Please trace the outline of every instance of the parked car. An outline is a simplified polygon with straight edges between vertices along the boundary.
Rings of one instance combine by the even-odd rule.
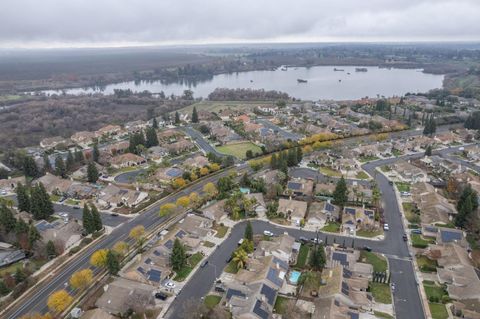
[[[411,232],[413,234],[417,234],[421,235],[422,234],[422,230],[420,229],[412,229]]]
[[[238,241],[237,245],[240,246],[243,244],[244,240],[244,238],[242,238]]]
[[[117,213],[111,213],[110,215],[114,217],[116,217],[120,215]]]
[[[315,238],[311,238],[311,242],[314,243],[318,243],[316,244],[321,243],[322,243],[322,240],[320,239]]]
[[[226,259],[226,263],[230,263],[233,258],[233,256],[231,256]]]
[[[389,181],[389,185],[393,185],[393,181]]]
[[[5,196],[3,195],[7,195],[7,192],[5,190],[1,190],[0,193],[0,195]]]
[[[76,209],[80,209],[80,206],[75,206],[72,208]]]
[[[385,223],[383,227],[384,229],[384,231],[388,231],[389,230],[389,226],[388,223]]]
[[[408,241],[408,237],[406,233],[404,233],[402,237],[403,237],[403,239],[405,242]]]
[[[270,231],[266,230],[263,232],[265,236],[273,237],[271,236],[275,235]]]
[[[207,267],[208,261],[209,260],[206,260],[202,262],[200,266],[202,268],[204,268],[206,265]]]
[[[299,240],[301,243],[305,243],[304,244],[308,242],[308,239],[305,237],[301,236],[300,238],[299,236]]]
[[[363,249],[364,250],[370,252],[372,251],[372,248],[368,246],[364,246]]]
[[[171,288],[175,288],[175,284],[173,282],[169,281],[165,284],[165,287]]]
[[[155,293],[155,298],[162,300],[166,300],[168,297],[168,295],[164,293],[160,292],[156,292],[158,293]]]

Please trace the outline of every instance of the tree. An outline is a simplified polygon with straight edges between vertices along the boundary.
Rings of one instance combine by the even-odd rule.
[[[205,176],[205,175],[209,174],[209,169],[206,167],[202,167],[200,170],[200,174],[201,176]]]
[[[114,252],[115,251],[109,250],[107,254],[107,268],[108,270],[111,275],[117,275],[121,268],[120,266],[119,257],[121,257]]]
[[[132,228],[129,234],[129,237],[135,240],[138,247],[140,247],[142,246],[145,239],[144,234],[145,236],[145,230],[144,226],[140,225],[137,226],[133,228]]]
[[[74,273],[71,277],[69,281],[71,286],[75,289],[82,290],[88,287],[89,285],[93,280],[93,274],[92,270],[88,269],[84,269]]]
[[[176,125],[180,124],[180,116],[177,110],[175,113],[175,124],[178,124]]]
[[[92,153],[92,157],[93,161],[98,163],[100,157],[100,153],[98,147],[98,143],[94,143]]]
[[[173,270],[178,272],[186,266],[187,259],[184,245],[182,244],[178,238],[175,238],[175,239],[172,251],[170,258],[170,260]]]
[[[428,145],[425,151],[425,156],[432,156],[432,146],[430,145]]]
[[[236,264],[237,268],[237,269],[241,269],[245,268],[248,261],[248,256],[246,252],[242,248],[238,248],[240,249],[235,250],[232,257],[232,261]]]
[[[159,143],[157,135],[155,128],[151,127],[148,127],[146,130],[146,137],[145,146],[148,148],[159,145]]]
[[[65,163],[63,159],[60,155],[57,155],[55,159],[55,175],[65,178],[67,170],[66,171]]]
[[[157,119],[156,118],[155,116],[152,121],[152,126],[155,130],[159,128]]]
[[[335,189],[333,193],[333,199],[335,203],[335,204],[339,205],[343,207],[346,203],[348,200],[348,190],[346,182],[343,176],[342,176],[340,180],[337,183]]]
[[[36,227],[32,224],[30,224],[28,231],[27,237],[28,241],[29,249],[33,249],[31,248],[34,246],[35,242],[41,239],[41,236],[38,231]]]
[[[475,130],[480,130],[480,111],[476,111],[472,113],[468,116],[468,117],[464,124],[465,128]]]
[[[218,193],[217,187],[212,183],[210,182],[206,184],[205,184],[203,188],[203,192],[207,194],[208,198],[214,198]]]
[[[70,296],[66,290],[60,290],[51,294],[48,299],[47,304],[48,308],[52,311],[56,313],[60,313],[67,309],[68,306],[73,302],[73,298]]]
[[[69,149],[67,156],[66,163],[66,171],[70,171],[73,170],[75,163],[75,161],[72,153]]]
[[[54,213],[53,205],[49,196],[45,188],[42,183],[39,183],[31,188],[30,211],[33,215],[36,220],[46,219]]]
[[[46,248],[47,257],[50,258],[54,258],[58,255],[57,254],[53,241],[49,240],[47,243]]]
[[[32,178],[36,178],[40,176],[40,172],[34,159],[30,156],[25,156],[23,159],[23,171],[26,177]]]
[[[3,226],[3,227],[7,234],[14,230],[16,226],[17,222],[12,211],[7,207],[3,204],[0,204],[0,225]]]
[[[95,251],[91,256],[90,260],[90,264],[96,267],[101,268],[106,266],[107,264],[107,258],[108,250],[106,249],[102,249]]]
[[[177,206],[175,204],[171,203],[166,203],[160,207],[160,212],[159,210],[160,217],[162,217],[168,215],[173,212],[176,208]]]
[[[172,183],[172,186],[176,189],[183,187],[187,184],[186,183],[185,179],[184,179],[180,177],[175,179],[174,179]]]
[[[82,218],[82,224],[84,229],[87,234],[91,234],[91,233],[95,232],[95,227],[93,219],[89,206],[86,204],[85,204],[83,209]]]
[[[325,250],[324,249],[323,244],[318,244],[320,245],[315,245],[315,246],[312,250],[310,256],[310,265],[314,270],[319,271],[323,270],[324,267],[326,262]]]
[[[139,132],[137,133],[130,134],[129,139],[129,152],[132,153],[137,154],[137,155],[141,153],[142,147],[146,147],[146,143],[145,138],[143,132]]]
[[[201,201],[201,199],[197,192],[193,192],[189,194],[190,206],[194,208],[200,205]]]
[[[254,157],[253,152],[252,150],[247,150],[245,154],[246,158],[249,159],[253,158]]]
[[[244,239],[248,240],[253,242],[253,231],[252,226],[250,221],[248,221],[245,230],[244,235]]]
[[[79,163],[83,163],[84,161],[85,160],[84,155],[82,151],[78,149],[76,149],[74,154],[75,162]]]
[[[94,230],[95,231],[99,231],[103,229],[103,225],[100,214],[98,210],[94,204],[92,204],[94,203],[90,204],[90,213],[92,217],[92,226]]]
[[[179,198],[178,198],[175,205],[180,206],[184,208],[188,207],[190,203],[190,200],[188,196],[183,196]]]
[[[380,206],[380,202],[381,194],[380,190],[377,184],[375,182],[372,189],[372,202],[374,205],[374,206],[378,208]]]
[[[191,118],[192,123],[198,123],[199,121],[198,114],[195,106],[193,107],[192,116],[192,120]]]
[[[43,170],[45,173],[48,172],[52,172],[52,169],[49,157],[47,153],[44,153],[43,158]]]
[[[99,175],[95,162],[89,162],[87,168],[87,179],[89,183],[95,183],[98,181]]]
[[[472,189],[471,185],[467,185],[462,192],[458,201],[457,205],[457,209],[458,213],[455,218],[455,224],[459,227],[464,228],[467,224],[467,223],[470,218],[478,208],[478,195],[476,191]]]
[[[211,163],[209,167],[212,172],[215,172],[219,170],[220,169],[220,165],[216,163]]]
[[[125,256],[128,252],[129,247],[127,243],[123,241],[119,241],[113,246],[112,250],[117,254],[121,256]]]

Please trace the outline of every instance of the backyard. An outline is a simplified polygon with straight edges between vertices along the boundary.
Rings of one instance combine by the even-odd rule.
[[[235,144],[230,144],[219,146],[216,149],[220,152],[224,154],[231,155],[241,159],[246,159],[246,151],[251,150],[255,156],[256,153],[262,154],[262,151],[260,147],[248,141],[243,141],[245,142],[233,143]]]
[[[308,245],[304,244],[302,244],[299,251],[295,268],[303,269],[305,266],[309,252],[310,249]]]

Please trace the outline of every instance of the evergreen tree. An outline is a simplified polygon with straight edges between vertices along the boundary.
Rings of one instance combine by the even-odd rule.
[[[30,248],[33,248],[35,242],[41,239],[41,236],[36,228],[33,224],[30,224],[28,232],[28,240]]]
[[[100,157],[100,153],[98,147],[98,143],[96,143],[93,145],[92,156],[93,161],[98,163]]]
[[[87,168],[87,179],[89,183],[95,183],[98,181],[99,175],[97,168],[94,162],[89,162]]]
[[[18,284],[26,280],[27,276],[21,267],[17,267],[15,273],[14,272],[15,282]]]
[[[430,145],[428,145],[425,151],[425,156],[432,156],[432,146]]]
[[[157,135],[155,129],[152,127],[150,127],[146,129],[146,139],[145,146],[148,148],[159,145],[159,143]]]
[[[301,162],[303,158],[303,152],[301,147],[297,147],[297,164]]]
[[[84,155],[82,151],[78,149],[76,149],[74,154],[75,162],[79,163],[83,163],[84,161]]]
[[[192,116],[192,120],[191,118],[192,123],[198,123],[199,121],[198,114],[195,106],[193,107]]]
[[[461,195],[457,204],[457,210],[458,212],[455,218],[455,224],[459,227],[465,227],[468,223],[469,220],[477,209],[479,205],[478,202],[478,195],[476,191],[472,189],[473,188],[469,185],[463,190]]]
[[[75,161],[72,153],[69,149],[67,156],[66,163],[66,171],[68,171],[68,172],[72,171],[75,165]]]
[[[119,259],[119,255],[114,252],[115,251],[109,250],[106,257],[107,260],[106,265],[108,270],[111,275],[117,275],[121,268],[120,265]]]
[[[23,184],[19,183],[18,182],[16,190],[18,205],[18,209],[21,211],[30,212],[31,207],[30,204],[30,197],[27,189]]]
[[[146,144],[145,138],[143,132],[137,132],[139,133],[134,133],[129,136],[129,152],[136,154],[139,154],[139,146],[141,145],[145,146]]]
[[[90,212],[92,219],[92,224],[94,228],[95,231],[99,231],[102,230],[103,226],[100,214],[98,210],[94,204],[91,204],[90,207]]]
[[[314,270],[319,271],[323,270],[324,267],[326,262],[326,258],[324,249],[323,244],[318,244],[320,245],[315,245],[311,252],[310,259],[310,265]]]
[[[277,156],[274,152],[271,156],[270,165],[271,169],[277,169],[278,167],[277,160]]]
[[[82,217],[82,221],[83,227],[86,233],[89,234],[95,232],[95,228],[93,218],[89,208],[87,204],[85,204],[83,210]]]
[[[155,116],[152,121],[152,126],[154,129],[158,129],[158,122]]]
[[[297,151],[294,149],[289,149],[288,151],[287,164],[289,167],[297,165]]]
[[[0,224],[3,228],[7,234],[15,230],[16,224],[17,222],[12,211],[3,204],[1,204],[0,207]]]
[[[46,219],[54,213],[53,205],[47,192],[46,191],[44,185],[39,183],[31,188],[31,212],[36,220]]]
[[[25,156],[23,160],[23,170],[26,177],[32,178],[36,178],[40,176],[40,172],[34,159],[30,156]]]
[[[178,238],[175,238],[175,239],[172,251],[170,258],[170,260],[173,270],[178,272],[180,270],[186,265],[186,257],[185,248]]]
[[[244,235],[244,239],[248,240],[252,242],[253,242],[253,229],[250,221],[248,221],[245,230]]]
[[[59,155],[58,154],[55,160],[55,175],[65,178],[66,176],[66,169],[65,164],[63,158]]]
[[[178,112],[179,111],[175,112],[175,124],[180,124],[180,116]]]
[[[16,223],[15,228],[15,232],[17,236],[22,234],[26,234],[28,231],[28,224],[21,218],[19,218]]]
[[[46,153],[44,153],[43,158],[43,170],[45,173],[48,172],[52,172],[52,169],[48,154]]]
[[[56,250],[53,241],[49,240],[47,243],[46,248],[47,257],[49,258],[53,258],[57,256]]]
[[[342,176],[340,180],[337,182],[333,195],[333,199],[335,203],[336,204],[342,206],[343,208],[348,200],[348,190],[346,182],[343,176]]]

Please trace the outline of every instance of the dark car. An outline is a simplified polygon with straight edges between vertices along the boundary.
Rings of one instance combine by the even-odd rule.
[[[363,249],[364,250],[369,252],[372,251],[372,248],[368,246],[364,246]]]
[[[306,237],[302,236],[300,238],[299,236],[299,241],[305,244],[306,243],[309,241]]]
[[[111,213],[110,215],[114,217],[116,217],[120,215],[117,213]]]
[[[404,241],[408,241],[408,238],[406,233],[404,233],[402,237]]]
[[[392,185],[393,185],[393,181],[389,181],[389,184]]]
[[[226,259],[226,263],[230,263],[232,261],[233,257],[231,256]]]
[[[160,292],[156,292],[158,293],[155,293],[155,298],[162,300],[166,300],[168,297],[168,295],[164,293]]]
[[[73,206],[73,209],[80,209],[80,206]]]
[[[202,262],[200,266],[202,268],[203,268],[208,264],[208,260],[206,260]]]

